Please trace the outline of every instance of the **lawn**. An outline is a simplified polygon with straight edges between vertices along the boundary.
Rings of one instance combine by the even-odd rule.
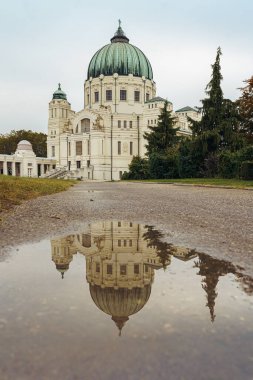
[[[161,179],[159,180],[157,179],[141,180],[141,182],[148,183],[150,182],[155,183],[170,183],[189,184],[193,185],[210,186],[220,187],[242,188],[253,188],[253,181],[251,180],[228,179],[214,178],[188,178],[184,179]],[[140,182],[140,180],[137,181]]]
[[[72,180],[46,179],[16,177],[0,175],[0,213],[5,210],[8,210],[14,206],[20,204],[22,201],[34,198],[40,196],[47,195],[55,193],[66,190],[76,182]]]

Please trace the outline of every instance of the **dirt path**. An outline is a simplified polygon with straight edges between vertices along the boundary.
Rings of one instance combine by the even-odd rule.
[[[164,232],[165,239],[177,245],[183,245],[230,261],[245,268],[247,273],[253,275],[253,192],[245,190],[220,189],[162,184],[118,183],[81,182],[72,188],[65,192],[32,200],[19,206],[9,215],[5,217],[0,228],[0,248],[3,253],[8,246],[13,246],[31,241],[36,241],[46,237],[62,235],[76,231],[80,231],[88,222],[104,219],[125,220],[136,221],[155,226]]]

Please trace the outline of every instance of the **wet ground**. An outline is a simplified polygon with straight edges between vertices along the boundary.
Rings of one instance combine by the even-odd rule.
[[[34,243],[26,243],[12,248],[0,263],[0,297],[1,301],[0,320],[0,379],[4,380],[105,379],[216,379],[252,380],[253,373],[253,278],[235,263],[213,257],[197,250],[162,239],[163,235],[158,228],[128,220],[105,220],[87,224],[74,233],[62,234]]]
[[[32,241],[36,242],[45,238],[80,231],[86,223],[101,220],[135,220],[141,223],[154,225],[164,233],[164,239],[176,245],[183,245],[231,262],[244,268],[245,273],[253,276],[253,191],[242,190],[179,186],[167,184],[137,183],[129,183],[123,182],[117,183],[81,182],[65,192],[39,198],[23,203],[7,215],[1,215],[3,221],[0,225],[0,262],[7,247]]]

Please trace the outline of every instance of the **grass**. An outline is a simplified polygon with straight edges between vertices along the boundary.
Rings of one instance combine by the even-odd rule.
[[[223,186],[234,188],[253,188],[253,181],[251,180],[228,179],[217,178],[188,178],[184,179],[163,179],[159,180],[157,179],[141,180],[141,182],[166,183],[178,183],[196,185],[206,186],[225,187]]]
[[[63,191],[67,189],[75,183],[75,181],[71,180],[45,179],[17,177],[8,176],[0,175],[0,213],[5,210],[9,210],[14,206],[20,204],[22,201],[31,199],[40,196],[47,195]]]

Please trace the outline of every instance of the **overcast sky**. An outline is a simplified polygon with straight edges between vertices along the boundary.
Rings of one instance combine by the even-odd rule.
[[[119,17],[122,21],[122,27],[132,44],[140,48],[150,60],[157,86],[157,94],[173,102],[175,110],[188,105],[193,106],[200,105],[199,100],[203,98],[205,86],[210,81],[211,65],[215,59],[217,47],[221,45],[222,53],[221,65],[223,78],[222,86],[225,97],[235,100],[240,94],[238,87],[243,86],[243,81],[253,75],[253,0],[183,0],[179,1],[163,0],[150,1],[138,0],[119,1],[115,0],[100,1],[72,0],[0,0],[0,133],[6,133],[13,129],[31,129],[37,131],[47,132],[48,104],[60,81],[74,110],[79,112],[83,107],[83,83],[86,78],[89,61],[97,50],[109,42],[117,28]]]

